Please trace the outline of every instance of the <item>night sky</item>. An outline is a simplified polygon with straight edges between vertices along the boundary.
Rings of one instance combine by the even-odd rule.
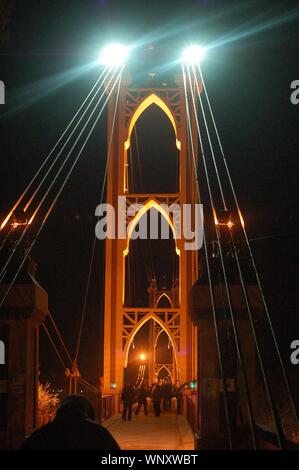
[[[6,83],[6,104],[0,107],[0,205],[1,219],[25,187],[89,91],[99,74],[99,69],[90,66],[105,43],[116,40],[136,46],[136,51],[151,44],[169,48],[171,61],[190,40],[212,47],[203,65],[203,71],[232,175],[246,219],[246,223],[252,242],[266,294],[283,353],[288,362],[290,341],[299,337],[298,305],[298,195],[299,107],[290,103],[290,83],[299,78],[299,7],[297,2],[243,1],[143,1],[91,0],[82,1],[48,0],[15,0],[4,41],[0,46],[0,79]],[[33,254],[39,265],[38,279],[49,294],[50,309],[72,351],[75,347],[95,225],[94,210],[99,200],[106,156],[106,118],[105,114],[96,129],[46,229],[42,232]],[[98,261],[93,272],[82,345],[79,361],[84,377],[96,383],[99,374],[100,354],[99,336],[102,287],[102,246],[99,241],[96,254]],[[41,337],[41,375],[58,384],[63,383],[63,372],[45,337]],[[295,378],[295,367],[290,367],[290,371]]]

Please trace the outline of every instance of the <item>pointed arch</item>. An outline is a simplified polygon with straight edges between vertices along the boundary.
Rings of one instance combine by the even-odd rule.
[[[149,107],[154,104],[158,106],[165,113],[169,119],[173,127],[176,139],[176,146],[178,150],[181,150],[181,143],[178,138],[178,134],[177,125],[174,117],[172,112],[169,107],[162,98],[154,93],[152,93],[145,98],[140,104],[135,111],[130,121],[128,131],[128,135],[124,145],[127,151],[130,147],[130,141],[132,132],[135,125],[137,121],[143,112]]]
[[[157,347],[158,339],[162,333],[165,333],[165,330],[163,329],[161,329],[158,333],[156,337],[155,343],[155,347]]]
[[[180,249],[178,248],[178,244],[176,232],[173,223],[168,214],[166,210],[157,202],[153,198],[145,203],[140,210],[135,216],[133,220],[129,223],[128,228],[127,241],[127,245],[123,253],[125,258],[129,252],[129,246],[132,234],[135,227],[139,221],[146,212],[152,208],[155,208],[165,219],[169,225],[172,231],[175,242],[176,248],[176,254],[180,257]]]
[[[174,379],[173,374],[166,365],[162,365],[157,371],[156,373],[156,377],[158,377],[160,373],[163,369],[166,371],[172,381]]]
[[[165,332],[164,329],[161,329],[158,333],[156,337],[155,346],[156,348],[157,346],[158,339],[163,332]]]
[[[165,292],[161,294],[157,300],[156,303],[155,307],[157,308],[160,301],[162,297],[166,297],[169,302],[170,306],[170,308],[173,308],[172,300],[171,300],[170,296],[166,293]]]
[[[171,333],[169,329],[165,323],[155,314],[154,313],[150,313],[146,315],[145,315],[141,321],[137,324],[130,334],[126,342],[124,353],[125,360],[124,363],[124,367],[127,367],[128,362],[128,358],[130,347],[134,338],[137,333],[147,321],[152,320],[153,320],[160,325],[163,330],[168,336],[171,342],[173,349],[173,356],[175,361],[175,365],[177,369],[177,366],[176,346]]]

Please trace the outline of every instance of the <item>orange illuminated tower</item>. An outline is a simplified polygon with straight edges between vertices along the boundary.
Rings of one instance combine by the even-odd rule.
[[[192,164],[188,156],[189,144],[186,116],[186,103],[183,83],[180,77],[172,85],[155,83],[143,88],[134,88],[127,77],[122,79],[117,107],[115,114],[116,92],[112,94],[109,103],[108,132],[108,140],[111,144],[108,166],[107,191],[107,202],[117,209],[119,196],[125,196],[126,206],[139,203],[144,206],[132,217],[128,216],[126,221],[131,227],[124,239],[106,239],[105,281],[104,340],[104,393],[119,393],[124,382],[124,370],[127,366],[129,350],[138,331],[150,320],[160,330],[166,332],[173,351],[173,360],[172,379],[179,380],[181,384],[197,377],[197,354],[196,327],[191,323],[189,302],[191,287],[197,279],[198,265],[198,251],[185,250],[184,239],[180,239],[176,231],[172,217],[163,209],[163,204],[177,204],[181,207],[185,204],[196,204],[195,178]],[[151,294],[147,307],[136,305],[126,305],[125,299],[126,273],[126,259],[130,252],[131,233],[142,217],[149,209],[156,209],[169,224],[175,243],[175,254],[178,258],[178,270],[177,283],[172,293],[172,299],[168,305],[153,302]],[[134,127],[138,120],[153,106],[157,106],[165,113],[173,129],[176,148],[179,156],[179,174],[177,191],[172,193],[135,193],[130,186],[130,161],[128,156],[132,142]],[[155,379],[155,368],[153,363],[150,363],[150,381]],[[194,117],[191,112],[191,125],[194,126]]]

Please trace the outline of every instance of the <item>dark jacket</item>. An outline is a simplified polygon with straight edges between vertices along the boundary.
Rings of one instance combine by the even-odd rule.
[[[139,390],[138,397],[138,403],[142,404],[142,403],[146,402],[147,392],[146,388],[144,387],[143,387]]]
[[[46,425],[37,430],[29,437],[25,441],[19,450],[106,450],[120,450],[119,446],[110,433],[102,426],[93,421],[86,419],[81,419],[67,420],[56,417],[53,422]]]
[[[162,391],[160,386],[158,385],[157,385],[153,388],[152,393],[152,397],[153,401],[160,401],[162,397]]]
[[[134,392],[135,394],[133,387],[129,386],[125,386],[123,389],[121,396],[121,401],[130,403],[133,402],[134,396]]]

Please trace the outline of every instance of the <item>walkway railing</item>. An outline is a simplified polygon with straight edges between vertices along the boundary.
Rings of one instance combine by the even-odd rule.
[[[108,419],[113,416],[116,412],[116,407],[118,396],[114,395],[104,395],[102,396],[101,405],[101,422],[102,422]]]
[[[186,413],[187,419],[192,430],[194,434],[199,432],[198,431],[198,399],[196,394],[192,395],[187,395],[186,398]]]

